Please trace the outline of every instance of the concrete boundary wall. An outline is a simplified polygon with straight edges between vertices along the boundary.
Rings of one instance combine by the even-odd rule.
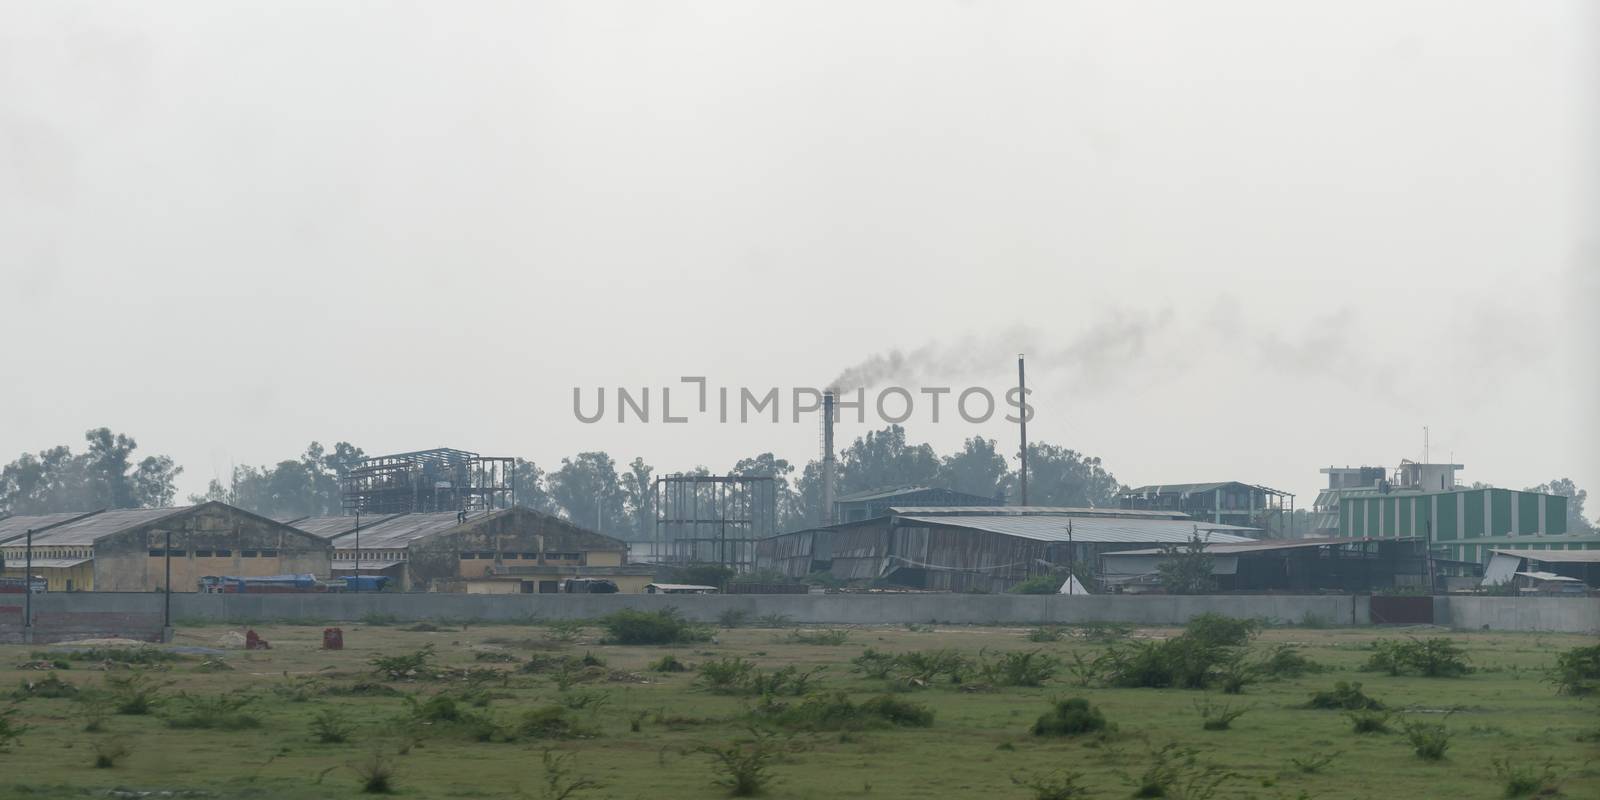
[[[1592,598],[1447,597],[1444,606],[1445,617],[1440,618],[1440,603],[1435,605],[1436,623],[1464,630],[1544,631],[1600,634],[1600,599]]]
[[[172,616],[175,624],[292,621],[358,622],[369,616],[384,616],[399,621],[458,619],[508,622],[599,617],[622,608],[651,610],[674,606],[691,620],[714,622],[727,610],[743,610],[753,616],[783,615],[799,623],[842,624],[893,624],[939,622],[948,624],[1121,622],[1139,624],[1179,624],[1204,611],[1298,623],[1312,617],[1331,625],[1367,625],[1367,598],[1343,596],[1102,596],[926,594],[690,595],[507,595],[378,593],[350,594],[173,595]],[[70,610],[80,613],[161,613],[162,596],[156,594],[76,593],[36,596],[35,615]]]
[[[783,615],[800,624],[893,624],[938,622],[948,624],[1023,624],[1110,622],[1152,625],[1181,624],[1199,613],[1214,612],[1236,617],[1262,617],[1281,623],[1302,623],[1312,618],[1331,626],[1370,625],[1368,597],[1358,596],[1114,596],[914,594],[848,595],[497,595],[380,593],[374,594],[173,595],[172,614],[175,624],[297,622],[353,623],[374,615],[401,621],[452,619],[504,622],[598,617],[622,608],[649,610],[674,607],[696,621],[713,622],[724,612],[734,608],[755,615]],[[1481,629],[1572,632],[1600,632],[1600,598],[1565,598],[1440,597],[1436,602],[1436,623],[1469,630]],[[160,616],[163,597],[159,594],[75,593],[35,596],[35,615],[42,622],[52,614]],[[0,640],[15,629],[11,620],[0,620]]]

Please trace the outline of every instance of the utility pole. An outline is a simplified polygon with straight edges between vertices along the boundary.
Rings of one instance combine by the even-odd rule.
[[[1028,506],[1028,444],[1026,432],[1027,408],[1024,361],[1023,354],[1019,354],[1017,359],[1019,381],[1018,386],[1020,395],[1019,400],[1023,407],[1019,414],[1020,446],[1019,456],[1020,460],[1020,501],[1019,505]]]
[[[32,539],[33,529],[29,528],[26,532],[25,563],[23,582],[25,598],[25,605],[23,637],[23,643],[31,644],[33,640],[33,618],[31,610],[33,589],[32,578]]]
[[[164,586],[163,641],[171,642],[173,635],[171,617],[171,582],[172,578],[171,557],[172,531],[169,529],[165,531],[164,553]]]
[[[360,588],[361,566],[362,553],[360,546],[360,513],[357,509],[355,516],[355,556],[354,575],[355,579],[354,588],[352,591],[359,592]]]

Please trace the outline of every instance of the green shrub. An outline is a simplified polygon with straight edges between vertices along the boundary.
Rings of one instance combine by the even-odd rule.
[[[1534,796],[1550,796],[1559,794],[1559,773],[1552,760],[1546,760],[1541,770],[1531,765],[1516,765],[1509,758],[1505,759],[1495,758],[1492,762],[1495,776],[1504,782],[1504,797],[1511,798]]]
[[[373,667],[372,672],[386,680],[395,681],[414,679],[427,679],[435,676],[435,672],[430,663],[434,655],[434,646],[431,644],[411,653],[392,656],[375,656],[368,661]]]
[[[362,793],[373,794],[388,794],[393,792],[395,772],[392,762],[380,753],[374,752],[366,761],[350,766],[360,781]]]
[[[542,800],[566,800],[588,790],[600,788],[604,785],[590,778],[575,778],[571,776],[572,768],[569,762],[575,757],[573,753],[557,754],[547,748],[542,753],[543,780],[544,786],[541,796]]]
[[[513,663],[519,660],[516,655],[502,651],[479,651],[474,654],[474,660],[478,662],[491,663]]]
[[[710,632],[702,626],[689,622],[675,608],[669,607],[655,612],[646,612],[629,609],[620,610],[600,619],[598,624],[607,631],[607,642],[632,645],[677,644],[691,643],[710,640]]]
[[[548,638],[560,644],[570,644],[580,638],[587,624],[585,620],[579,619],[561,619],[552,621],[547,624]]]
[[[1263,625],[1259,619],[1247,619],[1235,618],[1211,612],[1206,612],[1191,618],[1185,627],[1184,635],[1206,645],[1217,646],[1245,646],[1261,631]]]
[[[735,694],[743,691],[748,684],[750,674],[755,671],[755,665],[741,657],[725,657],[720,659],[703,663],[699,666],[696,683],[711,692],[721,694]]]
[[[1202,688],[1212,681],[1217,668],[1238,653],[1229,648],[1212,644],[1185,634],[1160,642],[1131,642],[1110,646],[1101,656],[1097,665],[1109,684],[1125,688]]]
[[[783,727],[814,731],[860,730],[872,728],[903,727],[927,727],[933,724],[934,712],[924,705],[901,699],[893,695],[880,695],[859,704],[853,703],[843,691],[829,694],[815,695],[795,705],[776,709],[773,720]]]
[[[357,681],[349,684],[333,684],[321,689],[320,693],[325,696],[344,697],[388,697],[399,696],[404,693],[394,688],[375,681]]]
[[[1031,790],[1034,800],[1071,800],[1090,796],[1091,790],[1078,784],[1084,773],[1056,771],[1044,776],[1012,775],[1011,779],[1014,784]]]
[[[190,729],[232,731],[255,728],[261,725],[260,717],[244,710],[254,703],[254,696],[241,692],[230,692],[210,696],[182,694],[177,698],[177,711],[165,719],[167,726],[176,729]]]
[[[1424,760],[1434,761],[1443,759],[1454,735],[1444,724],[1409,720],[1403,723],[1404,735],[1418,757]]]
[[[1049,643],[1061,641],[1066,635],[1065,630],[1058,626],[1041,626],[1030,629],[1024,636],[1028,641],[1038,643]]]
[[[817,673],[825,671],[827,667],[817,667],[803,672],[792,664],[767,673],[756,669],[749,673],[745,691],[751,694],[767,696],[778,696],[783,695],[796,696],[805,695],[811,691],[813,678]]]
[[[1345,710],[1344,715],[1350,720],[1353,733],[1360,734],[1378,733],[1382,734],[1391,732],[1388,724],[1392,716],[1391,712],[1372,709]]]
[[[896,666],[897,660],[895,656],[880,652],[868,646],[862,654],[850,660],[854,667],[854,671],[862,673],[870,678],[885,679]]]
[[[1577,696],[1585,696],[1600,691],[1600,644],[1584,647],[1576,647],[1558,655],[1555,666],[1548,671],[1546,679],[1555,685],[1559,693]]]
[[[752,613],[744,609],[728,609],[719,614],[718,622],[721,627],[729,629],[739,628],[743,627],[749,623]]]
[[[1313,774],[1318,773],[1331,764],[1341,753],[1336,751],[1330,754],[1315,752],[1310,754],[1304,758],[1296,757],[1291,757],[1290,762],[1300,773]]]
[[[1031,595],[1053,595],[1059,593],[1060,588],[1066,580],[1066,575],[1048,574],[1043,574],[1028,578],[1012,586],[1009,593]]]
[[[909,685],[921,687],[931,686],[941,676],[945,676],[951,683],[960,683],[964,678],[969,666],[967,658],[955,650],[943,649],[927,651],[914,651],[898,655],[895,659],[896,672]]]
[[[1323,670],[1322,666],[1302,655],[1298,647],[1288,644],[1275,645],[1258,667],[1260,673],[1273,678],[1298,678],[1307,673],[1319,672]]]
[[[790,631],[787,637],[789,643],[830,646],[837,646],[845,644],[848,640],[850,633],[847,629],[828,629],[812,631],[804,631],[797,629]]]
[[[1331,689],[1316,691],[1307,703],[1307,708],[1330,710],[1381,710],[1385,707],[1383,703],[1367,695],[1362,691],[1360,682],[1352,682],[1338,681]]]
[[[754,626],[760,628],[790,628],[793,624],[793,620],[789,615],[781,614],[767,614],[756,617]]]
[[[1194,704],[1202,722],[1202,730],[1211,731],[1230,730],[1232,722],[1250,710],[1249,706],[1236,708],[1227,703],[1219,705],[1213,703],[1209,700],[1202,700]]]
[[[551,705],[528,710],[519,719],[515,727],[515,733],[522,738],[535,739],[570,739],[587,735],[585,731],[571,718],[567,709],[559,705]]]
[[[730,796],[743,797],[760,795],[774,781],[769,771],[771,762],[778,754],[777,748],[771,741],[771,735],[757,730],[752,730],[752,740],[734,742],[720,746],[702,746],[698,751],[711,755],[713,762],[713,769],[718,773],[717,784],[727,789]]]
[[[327,708],[320,711],[313,719],[310,727],[314,738],[320,743],[327,744],[343,743],[349,740],[354,731],[354,727],[343,712],[336,708]]]
[[[1199,762],[1197,750],[1170,743],[1150,753],[1145,771],[1134,781],[1134,798],[1164,798],[1168,800],[1208,800],[1216,795],[1222,784],[1235,775],[1215,765]]]
[[[689,667],[678,659],[672,654],[668,654],[653,662],[647,666],[650,671],[661,673],[677,673],[689,671]]]
[[[1060,658],[1037,651],[1000,653],[996,660],[990,661],[980,651],[977,671],[981,679],[995,686],[1014,686],[1033,687],[1040,686],[1052,678],[1061,667]]]
[[[1101,711],[1090,704],[1088,700],[1076,697],[1055,701],[1050,711],[1039,717],[1030,729],[1034,736],[1074,736],[1103,731],[1108,728],[1108,723]]]
[[[12,745],[28,730],[28,726],[17,723],[14,719],[18,709],[13,706],[0,710],[0,752],[7,752]]]
[[[1450,638],[1435,638],[1423,640],[1411,636],[1407,642],[1381,639],[1371,643],[1373,652],[1364,666],[1363,670],[1385,672],[1394,676],[1413,673],[1426,677],[1458,677],[1471,671],[1463,650]]]
[[[83,661],[135,666],[152,667],[183,659],[178,654],[151,646],[140,646],[134,647],[107,647],[73,648],[49,652],[35,652],[30,656],[37,660],[57,661],[63,659],[70,661]]]
[[[113,739],[109,740],[101,740],[94,743],[95,756],[92,767],[99,769],[109,769],[115,767],[116,763],[130,753],[130,749],[126,742],[120,739]]]
[[[44,678],[36,681],[22,680],[17,690],[12,693],[12,699],[19,700],[42,698],[76,698],[80,691],[78,687],[71,683],[61,680],[55,672],[47,672]]]
[[[111,697],[114,711],[121,715],[147,715],[164,699],[160,693],[165,685],[156,685],[143,673],[135,672],[124,676],[106,675],[106,690]]]

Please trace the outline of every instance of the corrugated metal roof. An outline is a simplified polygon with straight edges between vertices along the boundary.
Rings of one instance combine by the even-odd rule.
[[[836,497],[834,502],[855,502],[876,499],[929,490],[935,487],[913,484],[888,487],[879,487],[856,492]]]
[[[99,512],[85,512],[79,511],[37,515],[21,515],[0,519],[0,545],[14,538],[25,539],[29,529],[34,529],[36,539],[44,530],[72,520],[87,516]]]
[[[1206,552],[1216,554],[1234,554],[1332,546],[1368,542],[1420,541],[1422,537],[1376,538],[1348,537],[1342,538],[1327,537],[1290,540],[1258,541],[1254,539],[1248,543],[1208,543],[1204,548]],[[1160,549],[1142,549],[1136,550],[1111,552],[1103,555],[1152,555],[1162,553]]]
[[[353,532],[357,518],[352,515],[330,515],[332,516],[307,517],[288,523],[296,528],[324,539],[330,539],[347,532]],[[401,515],[391,514],[362,516],[360,520],[364,540],[368,530]],[[449,515],[453,520],[455,513],[449,511]]]
[[[1548,563],[1600,563],[1600,549],[1580,550],[1540,550],[1518,549],[1491,549],[1491,552]]]
[[[1237,481],[1224,481],[1224,482],[1190,483],[1141,486],[1121,492],[1119,496],[1159,495],[1176,494],[1190,494],[1208,492],[1219,488],[1236,485],[1271,494],[1287,495],[1288,493],[1265,486]]]
[[[369,527],[364,518],[360,532],[361,549],[396,549],[406,547],[411,543],[447,532],[463,523],[458,522],[457,512],[428,512],[404,514],[392,517]],[[332,540],[336,549],[354,549],[356,536],[353,531],[336,535]],[[468,516],[468,523],[483,519],[488,514],[507,513],[504,509]]]
[[[944,516],[1029,516],[1142,518],[1176,520],[1188,520],[1188,516],[1178,511],[1135,510],[1112,508],[1094,508],[1027,506],[894,506],[889,509],[891,513],[899,515]]]
[[[128,529],[187,511],[194,506],[145,509],[114,509],[91,515],[50,529],[41,534],[36,532],[33,541],[35,546],[46,545],[89,545],[100,539]]]
[[[44,558],[34,557],[31,562],[33,568],[68,568],[75,567],[94,560],[90,557],[70,558]],[[7,563],[7,569],[25,570],[27,565],[26,561],[19,559],[14,559]]]
[[[1202,536],[1212,542],[1249,542],[1254,540],[1231,532],[1247,532],[1255,529],[1182,520],[1156,519],[1079,518],[1071,518],[1071,541],[1082,543],[1180,543],[1188,541],[1198,525]],[[959,527],[1040,541],[1069,542],[1067,519],[1053,516],[1019,515],[1015,516],[901,516],[901,522],[933,526]]]

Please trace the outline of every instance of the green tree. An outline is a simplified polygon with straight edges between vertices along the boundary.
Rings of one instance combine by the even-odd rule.
[[[1196,527],[1188,543],[1162,546],[1162,557],[1158,565],[1159,580],[1168,594],[1205,594],[1214,590],[1216,585],[1213,575],[1213,557],[1206,552],[1205,543]]]
[[[642,458],[636,457],[628,466],[628,471],[621,476],[620,483],[623,493],[626,512],[633,525],[631,538],[636,541],[646,541],[652,538],[654,530],[652,468],[644,462]]]
[[[798,504],[799,498],[788,477],[796,470],[789,461],[777,457],[771,452],[764,452],[755,456],[739,460],[730,471],[730,475],[742,475],[772,478],[777,529],[788,530],[803,526],[803,514]]]
[[[1029,488],[1028,504],[1036,506],[1114,507],[1116,495],[1123,487],[1110,472],[1105,469],[1099,457],[1087,457],[1073,450],[1046,443],[1031,443],[1028,448]]]
[[[599,451],[580,453],[572,458],[563,458],[561,468],[549,474],[547,481],[550,495],[573,523],[586,528],[598,528],[600,532],[618,532],[630,527],[624,505],[624,499],[613,459],[606,453]]]
[[[512,481],[517,504],[544,513],[559,513],[559,508],[549,494],[547,488],[545,471],[532,461],[516,458],[514,464]]]
[[[997,451],[997,441],[980,437],[967,438],[961,451],[943,458],[935,482],[940,487],[970,494],[1003,499],[1012,478],[1006,458]]]
[[[114,433],[107,428],[96,428],[85,433],[88,448],[82,454],[74,454],[68,446],[62,445],[32,454],[25,453],[0,470],[0,514],[33,514],[163,505],[170,503],[175,492],[174,481],[182,471],[168,456],[150,456],[136,463],[133,454],[138,444],[129,436]]]

